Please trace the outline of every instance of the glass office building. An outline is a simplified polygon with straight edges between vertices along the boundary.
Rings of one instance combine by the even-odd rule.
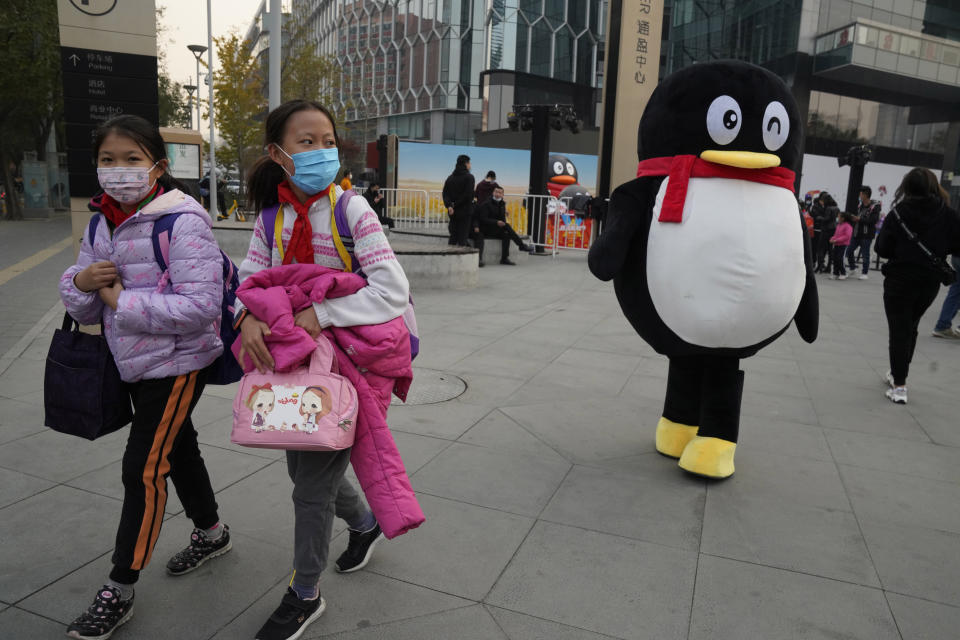
[[[699,61],[722,58],[738,58],[766,66],[787,80],[807,117],[806,153],[837,156],[854,144],[868,143],[875,147],[874,160],[893,164],[941,167],[948,173],[956,171],[960,138],[960,2],[949,0],[667,0],[661,62],[661,75]],[[960,196],[960,185],[953,188]]]
[[[558,96],[596,89],[600,80],[605,0],[294,0],[291,9],[299,36],[313,41],[321,54],[334,55],[344,72],[339,106],[344,109],[349,126],[361,130],[366,141],[381,133],[396,133],[401,139],[453,144],[474,144],[476,132],[481,129],[484,95],[480,73],[497,69],[514,75],[519,86],[528,78],[549,96],[554,88]]]

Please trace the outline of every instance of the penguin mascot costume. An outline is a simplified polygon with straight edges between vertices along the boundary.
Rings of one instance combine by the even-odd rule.
[[[726,478],[733,474],[744,376],[739,360],[753,355],[780,336],[793,320],[806,343],[815,341],[818,330],[818,300],[808,236],[794,193],[795,173],[801,159],[803,134],[799,110],[789,89],[779,77],[761,67],[738,61],[699,63],[675,72],[658,84],[642,116],[638,135],[639,177],[618,187],[612,195],[603,232],[589,251],[589,268],[599,280],[612,280],[623,313],[643,339],[670,360],[664,408],[656,429],[656,448],[661,454],[679,459],[679,466],[690,473],[711,478]]]

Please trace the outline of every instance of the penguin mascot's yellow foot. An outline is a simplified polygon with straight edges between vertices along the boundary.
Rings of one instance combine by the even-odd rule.
[[[712,437],[704,437],[696,436],[685,447],[679,460],[679,466],[686,471],[693,474],[714,479],[724,479],[734,474],[734,459],[736,443]]]
[[[662,416],[658,422],[656,430],[656,450],[663,455],[674,458],[680,458],[686,446],[697,435],[698,426],[691,426],[674,422]]]

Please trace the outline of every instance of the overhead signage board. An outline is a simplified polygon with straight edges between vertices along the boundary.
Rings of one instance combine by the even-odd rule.
[[[92,156],[92,141],[95,128],[115,116],[123,114],[138,115],[155,124],[159,121],[158,102],[156,32],[156,10],[154,0],[58,0],[59,19],[68,165],[71,197],[87,198],[98,189]]]

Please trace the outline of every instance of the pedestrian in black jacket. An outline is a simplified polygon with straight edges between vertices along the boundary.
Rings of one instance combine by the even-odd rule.
[[[380,191],[379,183],[371,183],[364,195],[366,199],[382,224],[386,224],[392,230],[395,225],[395,221],[386,214],[386,200],[384,196]]]
[[[888,260],[882,269],[884,276],[884,304],[889,330],[889,356],[891,368],[886,377],[889,385],[886,395],[893,402],[903,404],[907,403],[906,380],[916,343],[919,322],[923,314],[935,299],[941,283],[939,271],[933,260],[910,238],[905,229],[909,229],[932,254],[942,260],[950,253],[960,253],[960,214],[947,206],[948,196],[940,186],[935,175],[927,169],[916,168],[907,173],[895,194],[894,212],[886,217],[877,239],[876,252]]]
[[[495,187],[499,186],[496,181],[496,173],[490,169],[482,181],[476,185],[475,194],[475,198],[477,206],[481,205],[490,198]]]
[[[501,239],[502,249],[500,263],[506,265],[515,265],[509,258],[510,241],[516,242],[520,251],[530,251],[531,247],[527,246],[506,220],[506,208],[503,198],[504,192],[502,188],[498,186],[493,189],[491,198],[478,208],[479,227],[482,234],[489,238]]]
[[[857,213],[854,217],[854,232],[853,239],[846,251],[846,258],[851,274],[856,270],[855,255],[858,248],[863,262],[862,272],[858,279],[864,280],[868,279],[870,256],[870,246],[876,234],[876,227],[879,220],[881,209],[881,202],[870,199],[873,190],[868,186],[861,186],[859,193],[859,203]]]
[[[475,180],[470,171],[470,156],[460,155],[457,159],[456,167],[452,174],[445,181],[442,194],[450,222],[449,226],[450,236],[448,243],[452,245],[467,246],[467,240],[470,233],[471,218],[473,213],[473,207]]]
[[[818,216],[821,222],[821,232],[816,250],[817,266],[817,272],[831,273],[832,261],[829,240],[833,235],[836,229],[839,212],[839,208],[835,200],[827,193],[823,193],[818,197],[821,205],[818,211]]]

